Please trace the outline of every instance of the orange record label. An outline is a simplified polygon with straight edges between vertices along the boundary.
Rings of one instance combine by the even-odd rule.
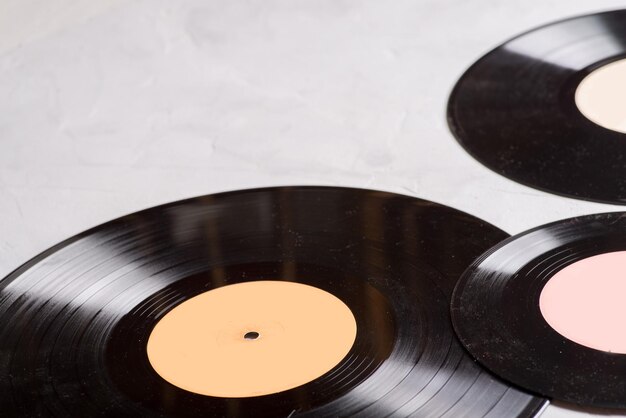
[[[277,281],[255,281],[224,286],[198,295],[178,305],[159,320],[148,339],[147,352],[151,365],[160,376],[173,385],[198,394],[220,397],[252,397],[280,392],[305,384],[328,372],[346,356],[355,341],[357,329],[355,318],[350,309],[337,297],[319,288],[295,282]]]

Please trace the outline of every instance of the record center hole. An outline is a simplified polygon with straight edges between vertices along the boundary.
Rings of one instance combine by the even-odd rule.
[[[254,331],[249,331],[251,332],[247,332],[244,336],[244,339],[249,340],[254,340],[258,339],[260,335],[259,333]]]

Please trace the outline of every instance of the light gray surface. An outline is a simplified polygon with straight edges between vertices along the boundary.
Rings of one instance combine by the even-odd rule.
[[[459,147],[449,132],[445,120],[445,101],[455,81],[470,63],[502,41],[532,27],[568,16],[626,6],[625,1],[539,0],[516,2],[503,0],[355,1],[325,0],[316,1],[96,0],[0,0],[0,273],[1,277],[45,248],[84,229],[133,211],[174,200],[227,190],[274,185],[316,184],[363,187],[397,192],[437,201],[476,215],[513,234],[564,217],[622,209],[617,206],[589,203],[550,195],[513,183],[480,166]],[[567,418],[591,416],[563,405],[547,407],[544,418]]]

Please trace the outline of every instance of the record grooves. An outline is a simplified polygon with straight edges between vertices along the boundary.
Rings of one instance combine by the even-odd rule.
[[[366,416],[471,417],[534,416],[547,402],[506,384],[477,366],[456,340],[449,321],[449,299],[457,277],[474,258],[507,235],[467,214],[427,201],[389,193],[343,188],[319,187],[279,187],[217,194],[181,201],[125,216],[80,234],[39,255],[0,282],[0,391],[0,407],[6,416],[224,416],[233,417],[316,416]],[[154,371],[146,355],[146,343],[154,324],[191,297],[228,285],[261,280],[288,281],[311,285],[334,295],[349,307],[357,322],[356,339],[348,354],[331,371],[303,385],[269,395],[232,398],[199,395],[171,384]]]

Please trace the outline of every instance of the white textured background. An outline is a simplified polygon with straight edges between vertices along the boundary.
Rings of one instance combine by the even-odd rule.
[[[54,243],[95,225],[142,208],[197,195],[261,186],[311,184],[351,186],[393,191],[433,200],[474,214],[513,234],[564,217],[622,209],[615,206],[576,201],[533,190],[496,175],[473,160],[456,144],[445,123],[446,98],[459,75],[477,58],[507,38],[540,24],[582,13],[625,7],[626,1],[593,0],[397,0],[391,1],[301,0],[177,0],[0,0],[0,277]],[[589,413],[561,404],[548,407],[542,418],[586,417]]]

